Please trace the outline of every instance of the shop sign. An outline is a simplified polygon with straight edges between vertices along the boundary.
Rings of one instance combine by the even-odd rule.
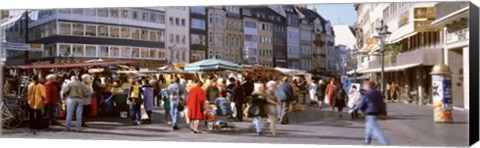
[[[433,7],[416,7],[418,8],[414,8],[414,19],[425,19],[434,20],[436,16],[435,8]]]
[[[366,44],[367,42],[366,52],[368,52],[377,44],[378,40],[377,38],[367,38]]]
[[[44,50],[43,44],[34,44],[16,43],[6,42],[2,42],[2,48],[8,50],[26,51],[38,51],[43,52]]]
[[[409,11],[407,11],[403,13],[400,17],[398,22],[398,26],[400,27],[408,23],[409,21]]]
[[[426,20],[428,21],[414,21],[414,31],[417,32],[439,32],[440,30],[440,28],[432,25],[431,26],[432,22],[431,20]]]

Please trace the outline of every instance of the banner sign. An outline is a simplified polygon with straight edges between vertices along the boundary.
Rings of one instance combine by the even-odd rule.
[[[418,8],[414,8],[414,19],[423,19],[434,20],[436,18],[436,14],[435,9],[434,7],[416,7]]]
[[[441,28],[437,27],[431,25],[432,21],[428,20],[426,21],[414,21],[414,31],[417,32],[438,32],[441,30],[439,29]]]
[[[2,48],[6,50],[10,50],[25,51],[38,51],[42,52],[44,51],[44,47],[43,44],[32,44],[18,43],[2,42]]]
[[[452,89],[450,76],[440,75],[432,75],[432,90],[434,117],[434,121],[437,122],[453,122],[452,112],[453,108]]]
[[[398,26],[400,27],[408,23],[409,21],[409,11],[407,11],[403,13],[400,17],[398,22]]]
[[[377,44],[378,40],[377,38],[367,38],[367,43],[366,41],[367,45],[366,50],[368,52]]]

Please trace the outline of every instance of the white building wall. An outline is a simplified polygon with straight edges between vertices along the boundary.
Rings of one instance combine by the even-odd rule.
[[[172,63],[189,63],[190,58],[189,53],[190,53],[189,48],[190,43],[189,38],[190,40],[189,33],[189,25],[190,27],[189,16],[190,12],[189,11],[189,7],[169,7],[165,8],[165,14],[166,34],[165,32],[166,37],[165,44],[166,49],[170,51],[169,54],[170,52],[169,58]],[[184,44],[180,43],[171,43],[170,41],[171,35],[169,34],[174,34],[173,38],[177,35],[179,35],[181,39],[183,35],[184,36],[186,41]],[[175,23],[172,26],[169,21],[171,17],[175,19],[177,18],[181,19],[185,19],[185,26],[176,26]]]
[[[252,28],[243,26],[244,36],[243,35],[244,41],[244,59],[254,59],[252,60],[256,63],[254,64],[258,63],[258,29],[256,28]],[[257,27],[259,26],[258,22],[256,19],[250,18],[245,17],[243,21],[243,25],[245,25],[245,21],[254,22],[255,22]],[[248,36],[246,35],[250,35],[254,36],[255,40],[254,42],[245,40],[245,36]]]

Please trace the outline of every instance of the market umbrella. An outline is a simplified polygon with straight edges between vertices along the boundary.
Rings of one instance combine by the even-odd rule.
[[[168,66],[165,66],[158,68],[160,71],[160,72],[165,73],[185,73],[185,71],[184,71],[180,68],[176,66],[170,65],[166,65]]]
[[[238,64],[229,61],[217,59],[208,59],[206,60],[199,61],[186,65],[184,70],[187,72],[205,72],[224,71],[241,72],[243,71],[243,67]]]

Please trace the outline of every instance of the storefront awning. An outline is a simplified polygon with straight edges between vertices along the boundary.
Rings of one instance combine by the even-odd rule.
[[[418,33],[414,31],[414,24],[415,23],[411,22],[407,24],[392,32],[388,39],[389,39],[387,43],[395,43],[400,41],[404,39],[412,36]]]
[[[421,65],[423,64],[421,63],[415,63],[413,64],[409,64],[394,66],[390,67],[386,67],[384,68],[384,72],[391,72],[398,71],[414,67]],[[373,69],[369,69],[358,71],[356,72],[358,73],[376,73],[381,72],[381,68],[371,68]]]

